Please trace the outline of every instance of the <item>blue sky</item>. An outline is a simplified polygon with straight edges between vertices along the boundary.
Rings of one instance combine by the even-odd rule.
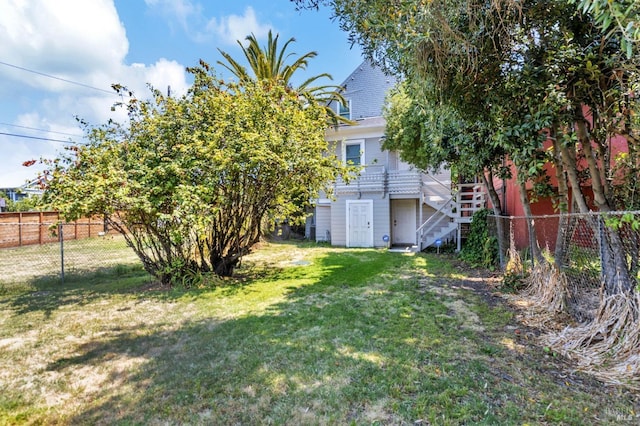
[[[318,56],[310,62],[308,70],[299,76],[300,80],[325,72],[332,74],[335,84],[341,83],[362,61],[360,48],[350,46],[347,37],[331,19],[329,10],[298,11],[290,0],[30,0],[4,0],[0,19],[0,96],[0,187],[20,186],[37,175],[42,166],[23,167],[23,161],[52,158],[70,144],[35,138],[83,141],[75,116],[97,125],[110,119],[124,120],[121,111],[111,112],[111,104],[119,99],[110,92],[111,83],[121,83],[134,90],[139,98],[147,95],[146,83],[163,90],[170,85],[173,93],[184,93],[190,83],[184,67],[196,65],[201,58],[214,66],[220,58],[218,47],[237,58],[243,58],[236,41],[253,32],[264,44],[268,30],[280,34],[281,44],[293,36],[296,40],[288,51],[300,54],[317,50]],[[218,72],[224,76],[223,68],[217,66]]]

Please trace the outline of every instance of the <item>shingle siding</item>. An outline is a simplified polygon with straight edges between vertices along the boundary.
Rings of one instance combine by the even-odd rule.
[[[394,77],[386,75],[382,70],[371,65],[370,61],[364,61],[341,85],[344,89],[343,96],[346,100],[350,101],[351,115],[352,120],[382,116],[382,110],[384,103],[386,94],[390,88],[394,87],[396,80]],[[333,109],[337,108],[334,102]]]

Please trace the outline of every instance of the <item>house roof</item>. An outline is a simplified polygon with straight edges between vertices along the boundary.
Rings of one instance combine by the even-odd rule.
[[[382,111],[387,91],[394,86],[396,82],[396,78],[390,75],[385,74],[380,68],[375,66],[370,61],[365,60],[353,71],[341,85],[344,88],[343,95],[346,100],[350,101],[351,117],[355,121],[363,119],[382,116]]]

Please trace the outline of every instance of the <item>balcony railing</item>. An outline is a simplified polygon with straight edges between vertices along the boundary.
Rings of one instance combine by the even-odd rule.
[[[422,184],[422,173],[417,170],[405,170],[401,171],[396,171],[388,172],[388,192],[391,194],[416,194],[421,192]]]
[[[373,165],[365,167],[360,174],[347,183],[342,180],[338,180],[335,185],[335,190],[336,194],[345,194],[365,192],[382,192],[390,194],[416,194],[420,193],[422,185],[422,176],[421,172],[417,170],[395,171],[387,171],[385,167]]]

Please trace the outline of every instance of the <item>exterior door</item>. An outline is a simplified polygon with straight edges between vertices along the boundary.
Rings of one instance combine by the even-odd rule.
[[[349,201],[347,203],[347,240],[346,245],[349,247],[373,247],[373,225],[372,221],[373,211],[373,201]]]
[[[416,199],[398,199],[396,200],[392,200],[392,244],[403,245],[412,245],[416,244]]]

